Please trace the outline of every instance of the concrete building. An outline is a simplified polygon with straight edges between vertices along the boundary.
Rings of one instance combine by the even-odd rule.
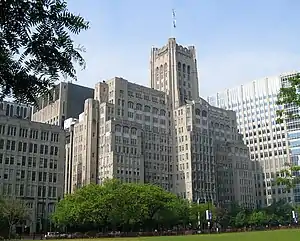
[[[77,121],[78,120],[74,118],[70,118],[65,121],[64,126],[66,135],[65,150],[65,168],[64,177],[65,179],[64,184],[65,182],[64,189],[64,193],[68,194],[71,193],[72,189],[71,182],[72,184],[72,168],[73,162],[72,164],[73,156],[74,134],[74,125],[75,125]]]
[[[216,158],[218,161],[216,165],[217,172],[217,177],[216,182],[218,183],[217,188],[217,197],[219,203],[221,207],[230,208],[231,203],[237,203],[242,206],[246,208],[256,208],[256,203],[255,182],[254,177],[256,172],[254,164],[249,157],[249,152],[248,148],[244,144],[241,135],[238,135],[238,140],[218,143],[216,147]]]
[[[197,69],[196,50],[194,46],[185,47],[177,43],[175,38],[170,38],[167,44],[161,48],[152,48],[150,62],[150,86],[155,89],[160,90],[166,93],[168,98],[168,104],[171,109],[174,109],[186,103],[186,100],[195,100],[199,98],[199,86]]]
[[[48,218],[50,213],[53,212],[55,204],[63,195],[64,176],[65,140],[65,133],[59,127],[13,117],[2,116],[0,118],[0,195],[12,198],[19,198],[25,201],[30,215],[30,220],[27,220],[26,225],[30,228],[30,232],[37,232],[49,228]]]
[[[216,165],[220,165],[220,160],[217,160],[216,143],[218,142],[236,141],[237,131],[235,114],[232,112],[228,112],[212,106],[199,97],[199,86],[197,68],[196,50],[194,46],[185,47],[178,44],[174,38],[170,38],[167,44],[161,48],[153,48],[151,52],[150,67],[150,84],[152,88],[166,92],[168,110],[172,110],[170,116],[170,124],[173,141],[175,147],[172,151],[176,166],[175,193],[191,200],[218,202],[217,197],[217,186]],[[241,204],[252,206],[253,198],[244,200],[235,197],[235,200]],[[215,132],[214,124],[219,125],[218,132]]]
[[[97,84],[95,88],[95,95],[94,99],[86,99],[84,106],[84,112],[80,115],[76,124],[74,124],[72,166],[72,190],[90,183],[102,183],[105,179],[114,177],[126,182],[156,183],[168,190],[172,190],[173,186],[172,175],[172,152],[171,154],[172,141],[169,127],[168,114],[166,106],[166,97],[163,92],[128,82],[128,81],[121,78],[115,78],[108,81]],[[65,186],[71,186],[68,182]]]
[[[177,139],[176,166],[175,192],[181,196],[190,200],[204,202],[212,202],[219,205],[226,206],[233,202],[237,203],[244,206],[253,208],[255,205],[254,180],[254,175],[251,163],[248,154],[245,150],[246,146],[240,140],[237,130],[235,112],[222,109],[211,106],[204,100],[200,98],[199,100],[190,102],[178,108],[174,111],[176,136]],[[248,188],[244,187],[248,184]]]
[[[62,82],[57,85],[51,90],[51,95],[47,95],[41,96],[38,100],[38,107],[33,109],[32,120],[35,121],[54,125],[63,126],[65,120],[69,118],[76,117],[83,111],[83,105],[85,100],[89,98],[93,98],[94,90],[90,88],[78,85],[68,82]]]
[[[84,111],[70,129],[70,141],[66,148],[72,152],[71,157],[66,160],[66,166],[70,166],[71,175],[65,180],[66,192],[71,192],[84,185],[91,183],[102,183],[105,179],[114,177],[126,182],[154,183],[184,198],[195,201],[199,200],[203,202],[218,202],[217,195],[217,186],[216,165],[225,165],[224,160],[217,160],[216,142],[227,143],[229,140],[234,151],[235,142],[240,150],[244,144],[236,141],[238,136],[235,113],[212,106],[199,97],[197,70],[195,51],[194,47],[184,47],[177,44],[175,39],[171,38],[163,48],[153,48],[151,52],[151,71],[150,78],[151,88],[131,83],[124,79],[116,77],[105,82],[98,83],[95,87],[94,98],[85,100]],[[232,198],[243,205],[252,206],[254,198],[247,198],[250,194],[244,189]],[[245,157],[237,153],[233,163],[246,162]],[[241,175],[234,180],[247,180],[252,177],[250,173],[248,177]],[[234,190],[239,190],[240,182],[236,181]],[[250,163],[247,167],[251,173]]]
[[[287,123],[279,124],[276,123],[276,110],[283,108],[276,105],[277,95],[279,90],[282,85],[282,80],[294,73],[292,73],[253,81],[247,84],[220,92],[212,96],[208,97],[208,102],[213,105],[222,108],[236,111],[237,115],[237,120],[239,131],[243,136],[244,143],[248,146],[251,160],[254,161],[256,170],[261,170],[264,172],[256,174],[256,193],[258,206],[265,206],[269,205],[275,200],[283,199],[289,202],[294,202],[294,197],[292,191],[286,191],[283,186],[273,185],[279,170],[285,168],[286,164],[291,163],[289,143],[288,137],[294,135],[290,132],[295,129],[287,128]],[[290,127],[295,124],[289,124]]]
[[[32,107],[28,105],[24,104],[17,103],[5,101],[1,101],[3,102],[0,102],[0,115],[3,115],[11,117],[15,117],[23,119],[27,119],[30,120],[32,111]]]

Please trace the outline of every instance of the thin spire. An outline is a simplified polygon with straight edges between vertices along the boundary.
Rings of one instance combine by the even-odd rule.
[[[176,24],[176,12],[174,8],[172,10],[172,36],[175,37],[174,35],[175,29],[177,25]]]
[[[176,28],[176,14],[175,9],[172,9],[172,16],[173,24],[173,28]]]

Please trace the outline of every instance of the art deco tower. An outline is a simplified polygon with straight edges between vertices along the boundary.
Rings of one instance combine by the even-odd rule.
[[[177,44],[175,38],[170,38],[167,44],[161,48],[152,48],[151,52],[150,69],[150,84],[152,88],[163,91],[168,94],[168,102],[172,110],[173,109],[185,104],[186,100],[195,100],[199,98],[199,88],[197,72],[197,68],[196,51],[194,46],[185,47]]]

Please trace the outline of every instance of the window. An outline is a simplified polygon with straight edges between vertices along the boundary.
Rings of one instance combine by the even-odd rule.
[[[22,156],[22,166],[26,166],[26,156]]]
[[[130,101],[128,103],[128,108],[129,108],[133,109],[134,107],[134,103]]]
[[[166,115],[166,111],[162,109],[160,111],[160,115],[163,116],[165,116]]]
[[[15,151],[16,147],[16,143],[17,142],[13,141],[11,143],[11,150],[14,151]]]
[[[116,133],[117,132],[121,132],[121,128],[122,129],[120,125],[116,125],[115,128]]]
[[[21,152],[22,150],[22,142],[19,142],[18,145],[18,151]]]
[[[146,112],[150,112],[151,111],[151,107],[146,105],[144,108],[145,113]]]
[[[136,110],[138,110],[142,111],[142,105],[138,103],[136,105]]]

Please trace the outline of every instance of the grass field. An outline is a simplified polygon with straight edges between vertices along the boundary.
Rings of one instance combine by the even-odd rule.
[[[257,232],[233,233],[220,234],[202,235],[180,236],[175,236],[153,237],[149,237],[127,238],[100,239],[97,240],[122,241],[166,241],[170,240],[179,241],[300,241],[300,229],[293,229],[291,230],[265,231]]]

